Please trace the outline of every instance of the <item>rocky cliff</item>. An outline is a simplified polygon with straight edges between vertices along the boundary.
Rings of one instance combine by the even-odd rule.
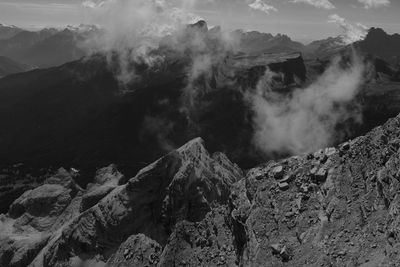
[[[399,259],[399,212],[400,115],[365,135],[333,148],[328,148],[305,155],[265,163],[244,173],[221,153],[208,154],[201,139],[195,139],[144,168],[133,178],[124,177],[113,165],[97,171],[96,176],[85,190],[75,183],[79,175],[61,169],[39,186],[22,194],[10,207],[9,212],[0,218],[0,266],[397,266]]]
[[[242,171],[221,153],[210,154],[205,150],[202,139],[195,139],[143,169],[133,178],[127,179],[112,166],[98,170],[93,182],[83,189],[74,182],[74,175],[61,169],[39,186],[22,194],[10,207],[8,214],[0,217],[0,266],[78,266],[86,262],[107,264],[113,266],[130,263],[136,265],[156,264],[162,260],[168,260],[167,256],[161,257],[160,252],[167,253],[164,247],[172,247],[169,253],[173,253],[174,246],[169,239],[171,235],[178,234],[175,229],[177,225],[184,221],[192,224],[201,223],[215,207],[228,204],[232,185],[244,177]]]

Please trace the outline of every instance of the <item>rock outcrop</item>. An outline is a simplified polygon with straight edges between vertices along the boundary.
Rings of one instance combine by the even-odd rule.
[[[366,135],[344,144],[336,149],[332,148],[300,157],[294,157],[277,162],[272,162],[248,172],[246,178],[236,185],[231,196],[233,206],[231,215],[240,226],[246,238],[243,244],[243,251],[240,262],[245,266],[396,266],[399,260],[397,254],[399,241],[396,227],[398,219],[398,175],[400,123],[400,116]],[[288,186],[282,187],[282,181]]]
[[[1,235],[0,266],[26,266],[28,262],[32,266],[69,266],[78,264],[104,264],[108,261],[110,266],[136,263],[153,265],[160,262],[161,253],[166,245],[171,234],[182,224],[195,224],[201,222],[214,207],[228,204],[232,185],[244,177],[242,171],[221,153],[211,155],[205,150],[202,139],[195,139],[143,169],[134,177],[128,180],[112,165],[98,171],[93,183],[89,184],[86,190],[82,189],[61,170],[41,186],[26,192],[11,205],[8,215],[1,217]],[[28,241],[21,243],[21,238]],[[24,264],[18,265],[23,260]]]

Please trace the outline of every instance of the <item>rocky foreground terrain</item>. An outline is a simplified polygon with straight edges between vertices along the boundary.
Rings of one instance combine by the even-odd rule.
[[[75,182],[80,179],[78,171],[61,169],[34,188],[22,194],[0,218],[0,266],[364,266],[398,266],[400,247],[400,173],[400,115],[367,134],[334,148],[326,148],[311,154],[273,161],[244,172],[221,153],[208,154],[202,139],[195,139],[144,168],[133,178],[125,177],[114,165],[98,170],[93,181],[84,190]]]

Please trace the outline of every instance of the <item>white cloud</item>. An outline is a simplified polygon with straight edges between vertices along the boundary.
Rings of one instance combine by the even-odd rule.
[[[187,25],[198,21],[202,18],[191,13],[193,1],[189,0],[90,0],[86,0],[82,3],[86,9],[91,24],[99,25],[102,29],[102,34],[94,36],[80,45],[90,53],[102,52],[107,55],[108,59],[118,64],[118,78],[123,84],[127,84],[137,78],[135,72],[132,62],[138,62],[143,63],[151,67],[156,67],[163,62],[163,56],[157,55],[151,52],[159,46],[159,42],[167,35],[171,35],[184,29]]]
[[[367,27],[361,23],[353,24],[349,22],[344,18],[336,14],[334,14],[329,16],[329,18],[328,22],[336,24],[342,28],[344,32],[343,37],[343,41],[348,44],[358,41],[362,39],[366,36],[367,32]]]
[[[273,6],[266,3],[262,0],[255,0],[253,3],[249,4],[249,7],[252,9],[261,11],[267,14],[271,13],[270,12],[270,11],[274,11],[277,12],[278,10]]]
[[[303,3],[311,5],[318,8],[329,9],[335,9],[335,6],[328,0],[293,0],[290,2],[295,3]]]
[[[365,68],[361,58],[353,54],[351,62],[345,69],[341,63],[341,58],[334,59],[331,66],[314,82],[306,88],[297,89],[290,95],[284,97],[274,89],[274,78],[277,74],[267,70],[258,83],[255,93],[249,93],[248,97],[255,113],[254,124],[255,133],[253,142],[257,147],[268,155],[272,153],[289,153],[294,155],[312,152],[331,145],[345,137],[346,129],[337,130],[337,126],[349,120],[360,123],[362,119],[360,109],[356,107],[352,108],[348,105],[356,96],[363,81],[363,75]]]
[[[85,8],[91,8],[93,9],[101,6],[104,2],[97,3],[91,0],[87,0],[83,2],[82,5]]]
[[[379,7],[386,6],[390,5],[390,0],[357,0],[362,4],[364,4],[364,8],[368,9],[371,8],[375,8]]]

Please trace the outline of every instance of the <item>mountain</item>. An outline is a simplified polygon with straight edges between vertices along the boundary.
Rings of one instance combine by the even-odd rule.
[[[343,42],[343,38],[340,36],[336,37],[330,37],[326,39],[316,41],[312,42],[306,46],[305,46],[303,50],[305,59],[306,58],[326,58],[338,54],[338,52],[346,46],[347,45]]]
[[[6,57],[0,56],[0,78],[4,76],[5,76],[16,73],[23,72],[27,71],[32,69],[33,68],[29,66],[24,64],[19,63],[11,59]]]
[[[293,52],[300,52],[304,50],[304,45],[298,42],[292,41],[287,35],[277,34],[276,36],[266,33],[262,33],[255,31],[248,32],[244,32],[239,30],[232,33],[235,37],[239,39],[239,48],[242,52],[249,53],[270,53]]]
[[[398,34],[388,35],[383,29],[377,28],[371,28],[368,33],[364,40],[355,43],[355,46],[366,53],[368,53],[377,56],[386,61],[392,64],[400,64],[400,35]]]
[[[185,58],[168,57],[161,71],[144,68],[141,72],[142,79],[131,84],[127,92],[122,94],[119,84],[105,59],[101,56],[74,62],[58,67],[9,76],[0,80],[0,120],[3,126],[0,132],[0,157],[3,162],[17,163],[21,162],[35,164],[42,166],[58,165],[95,168],[112,162],[129,166],[136,170],[171,149],[184,143],[197,135],[203,136],[208,142],[212,151],[223,150],[244,165],[251,165],[255,158],[251,143],[251,122],[247,118],[251,115],[243,95],[236,87],[255,86],[259,77],[263,75],[267,65],[278,72],[286,72],[286,77],[281,86],[305,78],[305,69],[299,54],[285,55],[280,54],[275,57],[234,57],[216,68],[212,77],[197,82],[205,91],[196,95],[185,95],[187,62]],[[29,131],[29,135],[16,134]]]
[[[105,54],[98,54],[58,65],[81,54],[76,44],[88,32],[86,27],[19,33],[7,40],[0,41],[0,46],[42,66],[57,66],[4,76],[0,81],[0,266],[62,267],[101,266],[397,266],[399,261],[400,190],[400,69],[393,60],[396,50],[381,52],[371,36],[351,46],[343,46],[337,38],[317,41],[306,47],[283,35],[274,36],[255,32],[234,32],[240,43],[227,43],[218,27],[209,29],[205,21],[200,21],[162,39],[159,47],[145,52],[133,60],[127,57],[136,48],[121,46]],[[266,128],[286,126],[276,134],[286,134],[295,141],[300,133],[287,126],[306,124],[305,135],[314,143],[328,128],[331,146],[314,151],[314,145],[307,142],[307,151],[300,155],[284,149],[268,153],[261,151],[254,139],[258,129],[257,103],[261,109],[273,109],[260,119],[279,121],[275,124],[263,123]],[[344,120],[331,120],[325,106],[336,116],[336,111],[344,111]],[[282,141],[262,130],[262,136],[268,144]],[[372,29],[368,35],[388,37],[388,44],[397,38]],[[306,120],[315,120],[308,112],[319,115],[318,121],[331,127],[323,128]],[[355,120],[345,112],[358,111]],[[302,55],[307,49],[310,57],[305,61]],[[9,59],[2,59],[10,65],[16,65]],[[282,117],[288,112],[297,116]]]
[[[0,161],[4,164],[24,163],[28,165],[43,167],[50,166],[76,167],[89,175],[97,168],[112,163],[117,163],[127,174],[132,174],[148,163],[197,136],[204,138],[211,152],[222,151],[243,168],[249,168],[266,159],[280,157],[285,155],[266,155],[258,150],[253,143],[255,114],[247,95],[257,89],[257,84],[268,68],[277,74],[273,81],[272,89],[283,97],[297,88],[303,88],[318,77],[303,60],[299,53],[254,53],[250,54],[225,52],[215,38],[216,29],[209,30],[205,24],[197,24],[176,40],[168,37],[154,55],[163,57],[163,63],[154,68],[138,63],[135,68],[136,75],[141,78],[122,85],[118,79],[120,64],[116,56],[110,62],[102,54],[49,69],[38,70],[6,77],[0,80],[0,120],[2,124],[0,131]],[[349,130],[333,143],[365,133],[400,112],[398,83],[393,75],[384,74],[385,69],[373,68],[357,96],[351,104],[360,107],[363,117],[362,125],[349,125]],[[204,39],[205,51],[185,49],[179,52],[174,48],[180,46],[189,45],[193,31],[199,31]],[[193,64],[197,59],[210,58],[210,71],[189,80],[192,66],[205,64],[202,60]],[[19,134],[29,131],[29,135]]]
[[[86,40],[93,34],[97,33],[98,29],[94,26],[82,25],[78,27],[69,26],[64,29],[45,29],[36,32],[26,31],[22,31],[8,39],[0,40],[0,55],[6,56],[21,62],[41,68],[46,68],[59,65],[82,58],[86,53],[79,47],[80,43]]]
[[[364,53],[385,61],[390,64],[395,65],[400,63],[399,59],[400,51],[399,47],[400,41],[400,35],[398,34],[389,35],[382,28],[371,28],[365,38],[350,45],[346,45],[343,41],[341,36],[336,37],[332,37],[322,40],[315,41],[306,46],[303,50],[305,59],[319,58],[324,60],[336,55],[344,50],[354,48]]]
[[[84,39],[82,35],[76,32],[69,29],[64,29],[34,44],[26,49],[20,56],[15,56],[19,59],[39,67],[44,68],[61,65],[67,62],[73,61],[82,58],[87,54],[79,47],[79,43],[83,41]]]
[[[13,25],[5,25],[0,23],[0,40],[7,39],[11,38],[23,30]]]
[[[194,139],[144,168],[131,178],[124,176],[114,164],[98,170],[93,180],[85,189],[76,183],[80,178],[79,171],[60,169],[31,190],[27,191],[12,203],[7,214],[0,215],[0,265],[5,266],[172,266],[315,266],[334,265],[395,266],[399,262],[398,245],[400,241],[397,234],[399,218],[398,168],[400,127],[400,115],[365,135],[335,147],[323,149],[306,155],[271,161],[244,172],[221,153],[209,154],[201,138]]]
[[[18,33],[12,37],[8,39],[0,40],[0,55],[9,57],[16,60],[22,59],[21,62],[24,62],[23,55],[25,51],[35,44],[53,35],[58,30],[54,29],[45,29],[37,32],[27,31],[25,30]]]

